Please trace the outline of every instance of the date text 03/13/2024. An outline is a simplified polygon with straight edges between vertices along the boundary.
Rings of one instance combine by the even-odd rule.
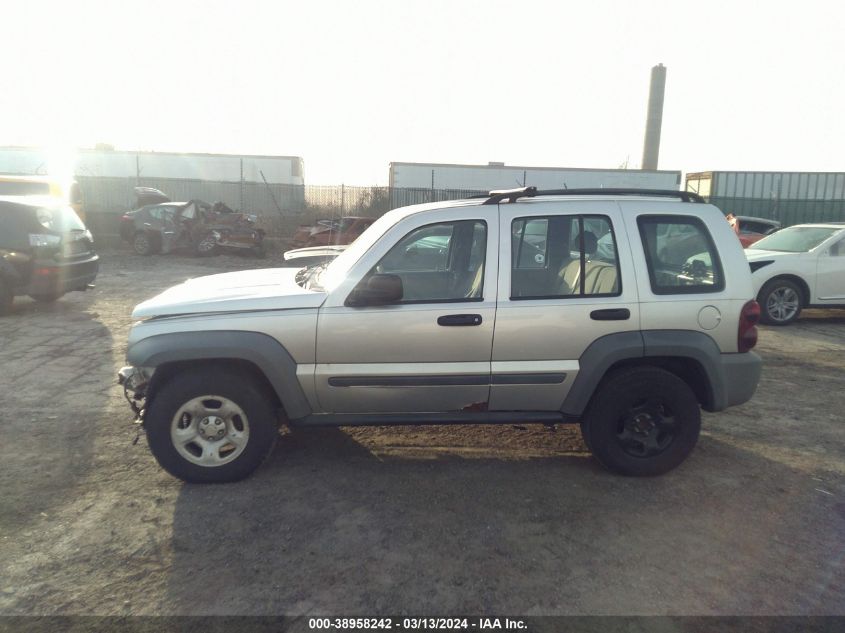
[[[382,618],[309,618],[308,625],[310,630],[426,630],[433,631],[460,630],[504,630],[527,631],[527,626],[524,620],[520,619],[500,618],[466,618],[410,617],[399,618],[386,617]]]

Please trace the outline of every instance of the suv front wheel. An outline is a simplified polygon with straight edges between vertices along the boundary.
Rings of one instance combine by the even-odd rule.
[[[697,442],[701,424],[700,408],[696,396],[687,384],[674,374],[656,367],[642,366],[618,371],[605,378],[597,390],[581,424],[584,439],[596,458],[611,471],[627,476],[653,476],[668,472],[685,460]]]
[[[176,375],[160,388],[150,404],[144,423],[150,448],[160,465],[171,474],[185,481],[195,483],[220,483],[240,480],[252,474],[270,454],[278,437],[277,415],[271,397],[252,380],[235,371],[217,368],[205,368]]]

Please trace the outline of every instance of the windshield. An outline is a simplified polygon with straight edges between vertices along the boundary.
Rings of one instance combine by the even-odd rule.
[[[400,217],[391,212],[389,212],[377,220],[358,237],[349,247],[330,263],[323,273],[319,275],[318,285],[328,291],[333,290],[346,276],[349,270],[360,258]]]
[[[762,239],[750,246],[748,250],[764,250],[788,252],[806,252],[814,248],[842,229],[805,226],[794,226],[779,231]]]

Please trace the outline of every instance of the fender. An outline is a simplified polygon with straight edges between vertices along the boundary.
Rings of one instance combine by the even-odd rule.
[[[724,410],[727,406],[727,392],[722,369],[722,354],[716,342],[708,335],[702,332],[685,330],[654,330],[643,332],[646,357],[677,357],[695,360],[703,370],[706,379],[705,392],[707,396],[703,408],[709,411]]]
[[[562,413],[572,416],[581,416],[602,379],[613,366],[623,361],[653,358],[675,358],[694,361],[699,365],[706,380],[704,409],[710,411],[720,411],[734,402],[727,384],[727,375],[722,367],[728,359],[723,357],[744,356],[739,354],[722,354],[714,340],[703,332],[680,330],[652,330],[639,332],[626,332],[607,335],[596,340],[584,351],[579,360],[579,372],[561,408]]]
[[[171,362],[196,360],[233,359],[247,361],[253,364],[263,373],[281,401],[289,418],[294,419],[309,415],[312,411],[296,375],[297,364],[281,343],[271,336],[255,332],[239,331],[202,331],[198,332],[182,332],[156,335],[140,340],[127,350],[127,360],[132,366],[154,368]]]
[[[563,403],[561,410],[564,414],[576,417],[583,413],[602,378],[611,367],[621,361],[644,357],[644,344],[642,335],[640,331],[631,331],[606,335],[593,341],[582,354],[579,360],[579,370],[574,382]]]

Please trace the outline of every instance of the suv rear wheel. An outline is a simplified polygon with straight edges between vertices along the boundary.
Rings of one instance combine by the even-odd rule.
[[[160,388],[149,407],[144,423],[150,448],[160,465],[171,474],[187,482],[200,483],[233,482],[249,476],[270,455],[278,436],[278,425],[272,398],[253,381],[234,371],[217,368],[206,368],[176,375]]]
[[[687,384],[675,375],[657,367],[634,367],[614,373],[605,379],[597,390],[581,424],[584,439],[596,458],[611,471],[628,476],[648,476],[659,475],[673,469],[686,459],[697,442],[701,424],[700,408],[696,396]]]

